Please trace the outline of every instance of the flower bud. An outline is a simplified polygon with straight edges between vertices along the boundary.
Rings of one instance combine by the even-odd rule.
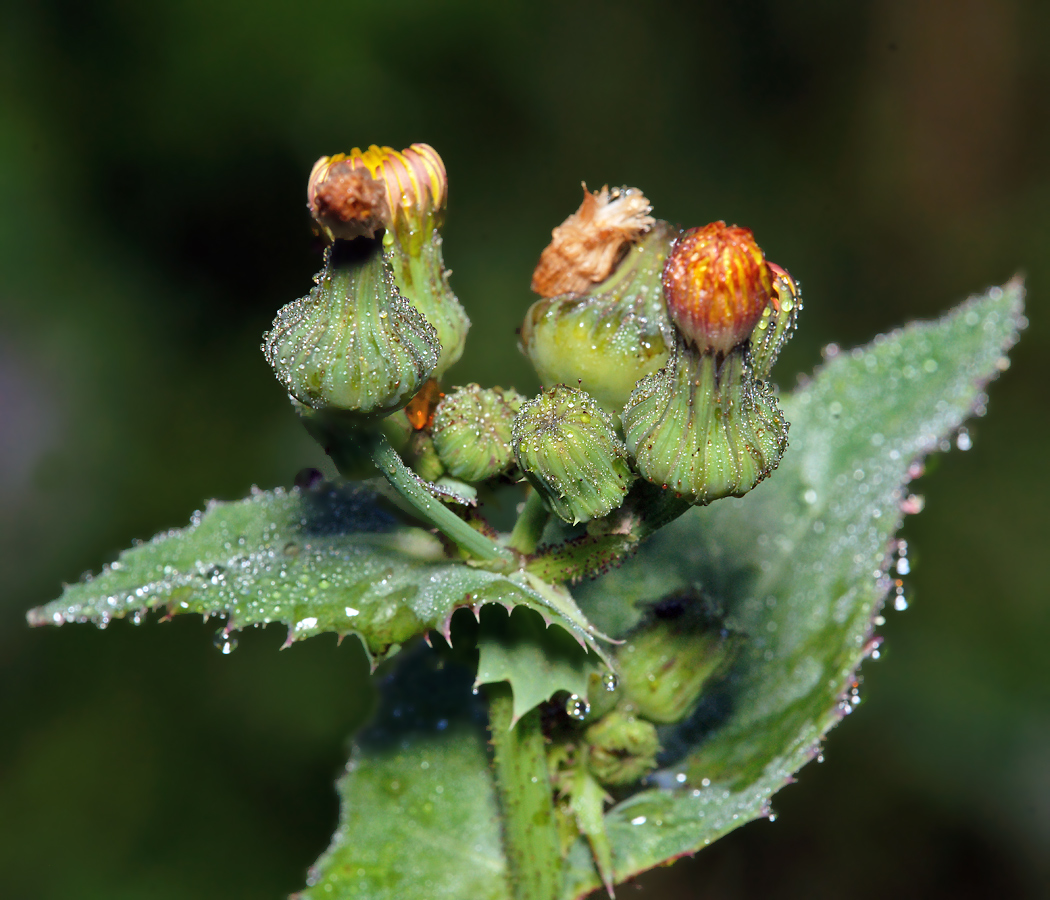
[[[512,463],[511,433],[514,418],[525,399],[513,391],[498,388],[482,389],[478,384],[469,384],[445,396],[438,405],[435,413],[432,432],[435,447],[444,466],[453,477],[470,482],[481,481],[504,472]]]
[[[433,483],[437,481],[445,474],[445,468],[435,448],[431,435],[423,431],[414,431],[408,441],[403,457],[406,464],[411,467],[416,474],[425,481]]]
[[[420,311],[437,332],[440,349],[434,376],[440,376],[461,357],[470,322],[448,283],[448,274],[443,266],[442,243],[439,228],[447,196],[447,174],[439,154],[427,144],[416,143],[401,151],[373,145],[366,152],[356,148],[349,153],[320,158],[313,168],[308,187],[308,207],[329,239],[352,239],[362,235],[371,238],[380,227],[386,229],[382,239],[386,258],[402,296]]]
[[[545,298],[573,292],[582,292],[605,279],[624,255],[629,244],[637,239],[654,224],[649,202],[639,190],[625,187],[611,190],[606,186],[591,194],[583,184],[584,199],[578,210],[552,231],[552,240],[542,253],[532,279],[532,290]]]
[[[363,421],[382,417],[405,405],[428,379],[438,360],[438,339],[433,327],[401,296],[383,259],[380,243],[362,238],[352,242],[337,242],[328,250],[325,267],[309,295],[285,306],[278,314],[270,331],[264,337],[264,354],[281,382],[296,401],[313,410],[349,412]]]
[[[545,387],[560,383],[578,383],[611,414],[618,417],[638,380],[665,365],[673,339],[673,328],[664,303],[661,282],[664,264],[677,234],[666,222],[657,222],[629,251],[610,276],[584,293],[540,299],[528,310],[520,334],[522,351],[529,357]]]
[[[330,239],[350,239],[363,235],[372,238],[379,227],[392,228],[402,219],[417,220],[444,206],[447,194],[447,177],[443,162],[435,150],[427,144],[417,143],[400,152],[388,147],[370,146],[366,152],[355,147],[350,153],[321,158],[315,163],[308,182],[308,206],[311,213]]]
[[[796,284],[787,272],[775,264],[768,264],[774,276],[774,293],[751,335],[751,360],[756,379],[764,380],[768,379],[772,368],[781,350],[795,331],[798,314],[802,307],[802,300]]]
[[[637,781],[656,767],[656,757],[661,748],[656,730],[652,723],[619,709],[614,709],[585,731],[584,737],[590,746],[589,767],[595,778],[608,785],[623,785]]]
[[[750,336],[772,296],[773,284],[771,271],[750,230],[739,226],[728,226],[721,220],[700,228],[693,228],[682,235],[668,258],[663,275],[663,286],[669,313],[684,336],[702,352],[727,353]]]
[[[717,627],[698,624],[688,616],[686,622],[657,620],[644,626],[617,649],[617,662],[621,687],[628,703],[647,719],[660,724],[679,722],[693,711],[707,682],[724,671],[732,661],[739,646],[739,638]]]
[[[744,344],[723,357],[712,353],[700,353],[680,340],[666,368],[640,381],[622,414],[627,448],[635,459],[638,470],[649,481],[671,489],[695,504],[706,504],[725,496],[742,496],[772,472],[786,449],[788,427],[768,386],[754,377]]]
[[[634,476],[628,464],[625,450],[610,419],[593,398],[584,391],[560,385],[542,393],[523,406],[513,424],[512,443],[518,463],[527,478],[557,515],[567,522],[576,523],[603,516],[620,505]]]

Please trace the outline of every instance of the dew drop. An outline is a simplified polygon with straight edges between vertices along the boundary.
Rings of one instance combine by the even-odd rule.
[[[238,647],[238,641],[236,637],[223,631],[218,631],[213,638],[213,645],[224,655],[229,655]]]
[[[580,721],[584,720],[590,711],[590,705],[585,698],[583,698],[576,694],[571,694],[566,702],[565,710],[569,717],[575,720]]]
[[[605,690],[609,692],[612,692],[616,690],[618,686],[618,678],[616,674],[612,672],[606,672],[602,677],[602,683]]]

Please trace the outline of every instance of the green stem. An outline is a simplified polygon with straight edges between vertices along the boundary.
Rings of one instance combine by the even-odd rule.
[[[501,561],[511,565],[515,564],[515,558],[512,552],[500,546],[472,527],[430,494],[419,478],[406,467],[397,452],[384,435],[377,435],[372,451],[372,459],[375,465],[397,491],[424,518],[429,521],[460,547],[479,559],[487,561]]]
[[[488,688],[491,741],[494,749],[494,769],[503,818],[503,834],[514,900],[554,900],[560,892],[562,877],[562,863],[553,796],[547,767],[545,743],[541,728],[539,708],[534,708],[513,725],[513,698],[509,684],[501,682]]]
[[[523,509],[514,526],[509,541],[509,546],[521,553],[527,555],[535,551],[550,516],[550,512],[537,491],[532,488],[527,498]]]

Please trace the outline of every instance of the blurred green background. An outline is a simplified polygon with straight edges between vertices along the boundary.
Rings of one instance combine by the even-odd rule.
[[[683,898],[1001,898],[1050,896],[1050,607],[1047,584],[1050,167],[1050,4],[993,0],[634,3],[310,3],[14,0],[0,6],[0,795],[0,897],[22,900],[285,897],[326,844],[337,813],[332,783],[371,699],[360,649],[318,638],[277,654],[284,633],[253,631],[225,658],[201,621],[28,630],[23,613],[136,539],[185,522],[207,497],[238,498],[252,485],[288,484],[303,465],[322,465],[259,353],[260,336],[281,304],[305,292],[321,257],[304,208],[305,177],[317,156],[371,143],[431,142],[443,154],[451,180],[445,259],[476,327],[453,380],[536,386],[514,344],[532,267],[552,228],[578,205],[581,181],[641,186],[661,217],[689,226],[720,218],[752,226],[769,256],[801,280],[806,306],[801,332],[777,369],[782,386],[819,362],[822,344],[852,345],[1023,271],[1029,277],[1031,326],[973,432],[974,449],[941,457],[918,485],[928,510],[905,524],[915,570],[906,580],[911,610],[888,614],[882,660],[865,665],[862,707],[829,737],[824,765],[810,765],[776,801],[777,823],[753,823],[691,860],[645,876],[617,896]]]

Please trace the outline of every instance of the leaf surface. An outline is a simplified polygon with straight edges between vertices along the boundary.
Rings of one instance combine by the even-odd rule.
[[[597,674],[602,667],[595,655],[588,653],[562,631],[546,628],[540,618],[527,609],[515,609],[509,616],[494,608],[482,614],[478,642],[479,658],[476,685],[508,681],[513,691],[513,717],[514,721],[561,690],[587,699],[592,674]]]
[[[822,737],[854,707],[857,667],[876,645],[874,620],[895,583],[891,569],[908,481],[920,474],[923,456],[948,446],[948,439],[984,400],[983,387],[1007,366],[1005,355],[1023,325],[1023,287],[1016,281],[971,300],[937,321],[915,324],[830,359],[811,380],[783,401],[791,425],[789,449],[774,476],[742,499],[728,499],[691,512],[656,534],[620,569],[576,591],[582,610],[614,637],[621,637],[640,621],[648,604],[677,592],[699,594],[726,614],[725,625],[747,638],[730,674],[685,723],[660,730],[664,753],[652,786],[614,807],[606,815],[617,881],[700,848],[745,822],[769,814],[769,798],[818,752]],[[582,837],[572,848],[563,896],[580,897],[601,884]]]
[[[324,484],[312,489],[257,491],[241,502],[211,502],[205,512],[195,514],[188,528],[171,530],[128,550],[95,577],[66,587],[61,598],[28,614],[30,624],[61,624],[72,621],[106,624],[112,619],[160,608],[170,615],[189,613],[226,617],[225,631],[278,622],[288,626],[288,643],[324,632],[358,635],[372,658],[382,659],[413,636],[435,628],[448,638],[452,613],[460,607],[480,608],[483,604],[522,605],[538,612],[546,622],[557,624],[598,653],[594,633],[568,594],[536,589],[533,577],[520,573],[501,575],[448,558],[441,540],[423,529],[402,526],[378,505],[376,495],[365,487]]]
[[[369,900],[460,900],[510,900],[495,793],[485,746],[484,707],[471,694],[471,672],[443,662],[436,653],[421,646],[399,658],[397,672],[380,682],[381,705],[376,719],[359,737],[345,775],[338,784],[342,814],[330,847],[310,870],[308,889],[294,896],[303,900],[362,898]]]

